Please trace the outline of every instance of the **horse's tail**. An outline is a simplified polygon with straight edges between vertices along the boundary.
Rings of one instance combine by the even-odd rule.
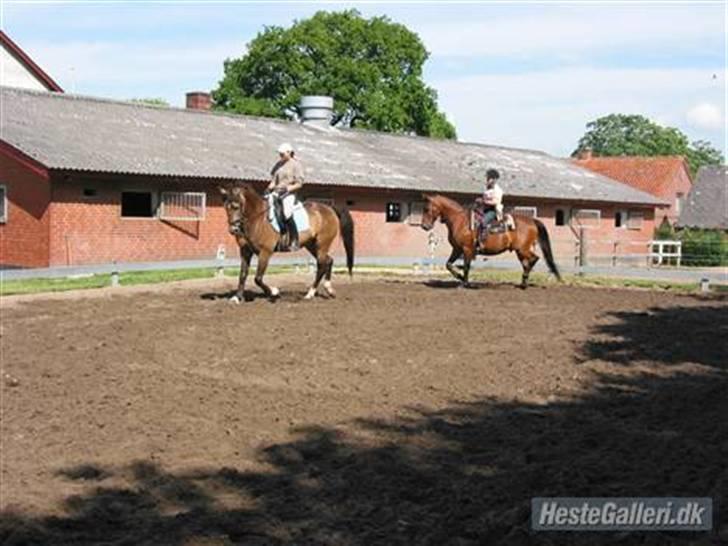
[[[340,230],[346,254],[347,269],[351,277],[353,272],[355,244],[354,243],[354,222],[348,208],[335,208],[335,210],[340,222]]]
[[[560,281],[561,277],[553,256],[550,240],[547,229],[541,221],[534,219],[538,232],[538,241],[549,269],[556,277]]]

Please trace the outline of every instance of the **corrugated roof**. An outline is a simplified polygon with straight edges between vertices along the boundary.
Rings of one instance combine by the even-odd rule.
[[[509,196],[647,204],[663,203],[654,197],[574,165],[569,161],[535,151],[362,131],[312,127],[289,121],[173,108],[165,108],[73,95],[55,95],[1,87],[3,123],[2,139],[50,169],[246,180],[267,180],[280,141],[292,142],[305,166],[308,181],[322,184],[475,194],[481,191],[485,170],[491,167],[501,170],[504,192]]]
[[[689,178],[689,169],[684,158],[679,156],[637,157],[594,157],[586,159],[575,159],[575,164],[629,185],[639,190],[658,196],[665,186],[676,176],[680,176],[680,171],[684,171]]]
[[[678,225],[682,227],[694,227],[704,229],[728,229],[728,166],[712,166],[710,167],[702,167],[698,172],[696,180],[688,196],[683,210],[680,215]]]

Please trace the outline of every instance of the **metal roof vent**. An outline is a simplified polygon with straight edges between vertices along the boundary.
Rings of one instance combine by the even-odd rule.
[[[333,108],[334,104],[333,97],[327,96],[302,96],[299,105],[301,120],[302,123],[324,127],[329,127],[333,116]]]

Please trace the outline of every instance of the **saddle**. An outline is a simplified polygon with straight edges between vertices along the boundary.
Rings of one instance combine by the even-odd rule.
[[[268,212],[268,220],[275,231],[280,234],[280,238],[276,247],[276,251],[287,251],[294,250],[291,246],[293,242],[297,240],[300,233],[310,229],[308,214],[301,202],[297,200],[293,207],[292,215],[290,219],[286,220],[284,215],[282,199],[274,194],[268,194],[268,201],[269,205]]]
[[[479,230],[479,243],[483,243],[489,234],[502,234],[516,229],[515,222],[511,214],[505,213],[502,219],[497,219],[490,222],[486,228]]]

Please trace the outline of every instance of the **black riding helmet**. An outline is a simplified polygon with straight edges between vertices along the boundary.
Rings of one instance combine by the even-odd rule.
[[[487,170],[486,175],[486,180],[496,180],[500,178],[500,176],[499,172],[495,169],[491,169],[493,168]]]

